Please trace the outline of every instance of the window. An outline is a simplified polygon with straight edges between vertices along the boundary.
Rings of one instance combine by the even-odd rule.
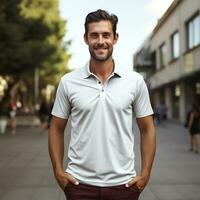
[[[159,51],[160,55],[160,64],[161,68],[165,67],[167,63],[167,52],[166,45],[164,42],[160,47]]]
[[[171,38],[172,50],[172,59],[178,58],[180,53],[180,41],[179,32],[178,31],[174,33]]]
[[[191,49],[196,46],[200,44],[200,15],[198,15],[196,16],[190,20],[187,24],[187,41],[188,49]]]

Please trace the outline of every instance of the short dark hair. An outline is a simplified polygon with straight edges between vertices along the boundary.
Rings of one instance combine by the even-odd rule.
[[[116,15],[108,13],[108,12],[104,10],[99,9],[93,12],[91,12],[86,16],[85,23],[85,33],[87,36],[88,30],[88,25],[91,23],[95,22],[99,22],[103,20],[106,20],[111,22],[112,26],[112,29],[115,37],[116,33],[117,25],[118,21],[118,17]]]

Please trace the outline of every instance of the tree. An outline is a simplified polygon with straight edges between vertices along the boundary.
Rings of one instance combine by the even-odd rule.
[[[50,76],[50,83],[54,78],[51,76],[61,74],[67,70],[66,65],[66,64],[70,57],[70,55],[66,53],[70,44],[70,41],[66,42],[63,42],[63,36],[64,38],[66,32],[65,27],[66,22],[60,18],[59,14],[58,5],[58,0],[23,0],[22,8],[22,12],[25,17],[31,19],[37,19],[41,20],[43,24],[49,28],[50,32],[47,36],[45,41],[47,45],[47,47],[50,46],[49,51],[52,52],[48,54],[48,58],[43,60],[45,61],[43,63],[42,61],[42,66],[40,75],[44,77],[42,78],[47,78],[47,76]],[[38,33],[38,27],[34,26],[35,30],[34,31],[36,36],[40,35],[40,33]],[[35,57],[39,57],[40,53],[39,51],[38,56]],[[42,45],[43,48],[46,45]],[[40,28],[43,29],[43,27]]]
[[[58,0],[0,0],[0,75],[7,75],[11,76],[14,83],[23,80],[27,85],[32,95],[33,87],[33,78],[35,69],[38,68],[40,72],[40,78],[42,78],[42,82],[41,87],[45,87],[48,83],[57,84],[58,80],[62,74],[68,72],[67,64],[70,56],[67,51],[71,41],[64,42],[63,39],[66,32],[65,28],[66,22],[60,18],[58,7]]]

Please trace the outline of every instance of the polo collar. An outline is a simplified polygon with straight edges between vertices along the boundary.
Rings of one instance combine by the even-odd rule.
[[[86,78],[84,79],[91,77],[89,76],[93,76],[95,75],[91,72],[90,71],[89,65],[90,67],[89,62],[89,60],[85,65],[83,69],[83,78]],[[120,77],[121,79],[122,75],[122,72],[119,66],[115,64],[114,67],[114,73],[113,71],[114,76]]]

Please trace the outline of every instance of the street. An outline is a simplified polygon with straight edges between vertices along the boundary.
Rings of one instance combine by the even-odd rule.
[[[58,186],[54,178],[48,152],[47,131],[43,131],[37,126],[24,125],[22,126],[18,126],[16,135],[12,135],[8,130],[5,134],[0,134],[0,200],[64,200],[65,198],[61,190]],[[155,162],[153,168],[150,182],[141,195],[139,200],[200,200],[200,155],[189,151],[189,136],[186,129],[181,125],[174,122],[163,122],[157,126],[157,150]],[[136,163],[139,163],[139,135],[136,127],[135,129],[136,143],[135,149],[136,151]],[[65,140],[67,140],[69,134],[67,130],[65,136]],[[138,170],[139,165],[135,166]]]

